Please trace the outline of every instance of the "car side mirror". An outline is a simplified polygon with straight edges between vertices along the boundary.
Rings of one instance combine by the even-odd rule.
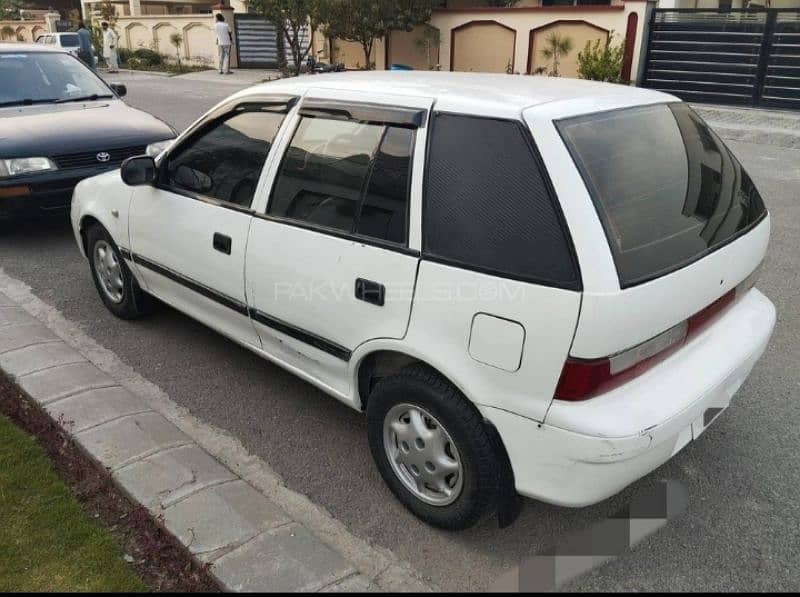
[[[126,85],[119,83],[110,83],[109,86],[119,97],[124,97],[127,93],[127,89]]]
[[[156,167],[154,159],[149,156],[137,156],[126,159],[121,166],[121,178],[128,186],[140,186],[153,183],[156,179]]]

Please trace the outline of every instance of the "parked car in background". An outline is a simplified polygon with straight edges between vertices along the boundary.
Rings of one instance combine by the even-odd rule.
[[[85,180],[75,188],[71,222],[102,301],[117,317],[132,318],[144,314],[153,295],[289,370],[366,415],[370,449],[382,477],[402,503],[423,520],[446,529],[465,529],[497,504],[506,508],[513,493],[576,508],[604,500],[664,463],[702,433],[726,409],[766,347],[775,323],[775,307],[753,286],[768,245],[771,218],[755,185],[732,153],[694,111],[673,96],[650,90],[577,80],[463,73],[369,72],[292,79],[248,88],[217,106],[157,157],[130,157],[118,171]],[[315,454],[340,438],[320,438]],[[352,471],[354,488],[363,482],[361,471]]]
[[[125,158],[158,149],[176,136],[175,130],[157,118],[127,105],[120,99],[127,91],[124,85],[107,84],[72,54],[47,45],[33,44],[0,44],[0,180],[0,219],[56,211],[67,212],[75,185],[82,179],[119,167]]]
[[[80,49],[78,34],[73,32],[59,32],[57,33],[49,33],[41,35],[35,40],[35,43],[44,45],[64,50],[77,57]]]

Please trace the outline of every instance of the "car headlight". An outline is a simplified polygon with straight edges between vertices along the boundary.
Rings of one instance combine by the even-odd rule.
[[[45,157],[28,157],[24,158],[0,159],[0,177],[9,177],[46,171],[57,170],[58,168],[53,161]]]
[[[174,141],[174,139],[170,139],[161,141],[149,144],[146,148],[146,155],[151,157],[155,157],[159,155],[162,151],[166,150]]]

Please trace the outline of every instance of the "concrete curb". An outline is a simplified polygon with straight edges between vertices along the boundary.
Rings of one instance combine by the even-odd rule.
[[[108,363],[98,356],[92,341],[64,332],[69,324],[30,293],[24,285],[0,272],[0,312],[0,368],[75,439],[77,445],[111,473],[114,481],[130,498],[148,508],[200,563],[211,563],[210,574],[228,591],[426,591],[433,590],[406,565],[384,550],[378,549],[353,536],[325,512],[283,486],[279,478],[226,437],[179,411],[178,406],[129,389],[130,380],[118,380],[108,374]],[[211,443],[217,450],[206,449]]]

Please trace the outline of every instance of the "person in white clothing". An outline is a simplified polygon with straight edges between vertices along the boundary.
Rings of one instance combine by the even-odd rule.
[[[219,54],[219,74],[233,74],[230,68],[230,55],[232,43],[232,33],[230,27],[225,21],[224,16],[219,12],[216,17],[215,29]]]
[[[103,32],[103,56],[107,64],[108,70],[110,73],[118,72],[117,55],[117,49],[118,37],[115,31],[109,27],[108,22],[102,22],[101,25]]]

